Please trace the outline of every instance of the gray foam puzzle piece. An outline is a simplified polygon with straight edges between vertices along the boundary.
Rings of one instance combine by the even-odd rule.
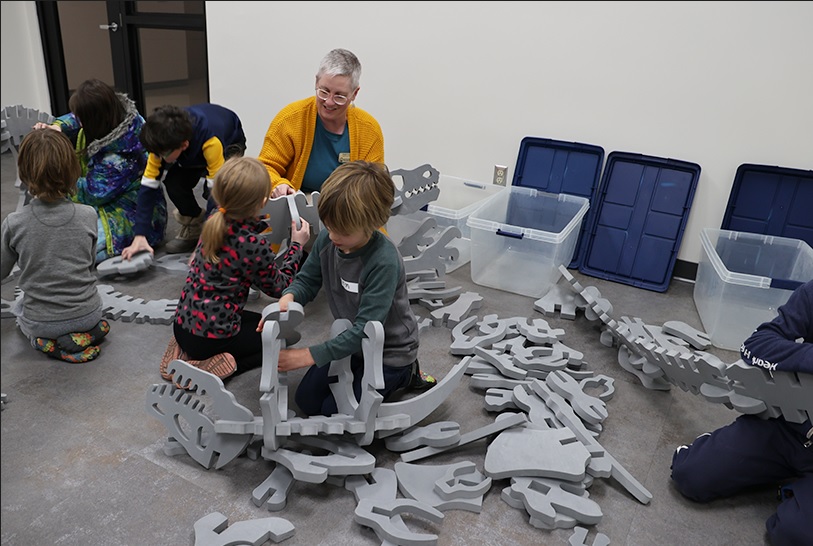
[[[434,271],[438,277],[444,277],[446,273],[446,265],[447,261],[457,261],[459,258],[459,249],[447,245],[453,240],[461,237],[461,233],[458,227],[452,226],[448,226],[442,230],[438,236],[427,246],[419,249],[418,254],[413,256],[404,256],[403,260],[407,274],[423,271]]]
[[[407,498],[413,499],[442,511],[453,510],[465,510],[479,513],[482,508],[483,497],[491,487],[492,480],[477,471],[473,462],[464,461],[447,465],[419,465],[396,461],[394,469],[398,478],[398,490]],[[438,489],[438,483],[444,484]]]
[[[737,393],[755,398],[764,402],[767,407],[765,417],[773,417],[784,416],[786,420],[796,423],[802,423],[808,419],[813,419],[813,376],[809,374],[779,371],[771,372],[738,360],[727,367],[725,375],[734,380],[733,389]]]
[[[265,221],[267,228],[262,235],[269,243],[281,245],[282,243],[290,238],[290,229],[292,220],[290,210],[291,195],[278,197],[269,199],[260,211],[258,216],[265,216]]]
[[[96,286],[102,299],[103,311],[105,318],[127,322],[159,324],[171,325],[178,302],[177,298],[173,300],[168,299],[154,300],[147,302],[140,298],[136,299],[122,294],[109,285],[100,284]]]
[[[142,272],[150,268],[154,261],[152,253],[148,251],[141,251],[132,256],[131,260],[125,260],[120,256],[115,256],[97,264],[96,272],[101,277],[113,275],[131,275]]]
[[[607,418],[608,414],[604,401],[600,399],[589,395],[583,392],[581,388],[581,384],[576,380],[562,371],[550,372],[546,379],[546,383],[550,388],[568,401],[575,412],[582,420],[592,424],[597,424],[602,422]]]
[[[536,396],[533,392],[529,392],[530,387],[527,385],[518,385],[511,391],[517,407],[524,411],[528,415],[529,425],[537,428],[550,429],[563,428],[565,425],[558,421],[554,413],[540,397]]]
[[[441,405],[457,387],[464,376],[468,363],[468,359],[463,359],[453,366],[445,376],[433,387],[413,397],[395,402],[381,403],[377,414],[379,418],[393,418],[399,415],[409,415],[409,421],[408,426],[420,422]],[[378,421],[375,428],[379,428]]]
[[[497,388],[491,388],[486,390],[484,401],[484,405],[487,410],[493,412],[512,411],[520,409],[513,396],[513,391],[509,389]]]
[[[652,499],[652,494],[639,482],[613,457],[596,441],[592,433],[588,430],[562,397],[548,388],[544,381],[534,380],[531,385],[534,392],[543,399],[552,410],[561,423],[567,426],[585,446],[590,451],[592,458],[588,467],[588,473],[592,468],[594,476],[600,472],[607,472],[640,502],[647,505]]]
[[[185,253],[181,254],[167,254],[154,260],[153,267],[169,273],[187,274],[189,270],[189,265],[191,257],[191,253]]]
[[[517,476],[548,477],[572,481],[584,479],[587,465],[590,459],[590,452],[576,438],[573,432],[567,428],[553,429],[543,429],[523,427],[517,427],[500,433],[488,446],[485,461],[485,474],[495,479],[503,479]]]
[[[287,468],[281,465],[276,465],[274,469],[268,477],[258,486],[252,491],[252,500],[257,507],[264,506],[270,511],[279,511],[285,509],[288,494],[294,482],[293,476]]]
[[[425,218],[409,232],[403,236],[398,245],[398,249],[403,257],[414,257],[420,255],[421,249],[431,244],[434,239],[430,234],[437,226],[437,220],[431,216]]]
[[[381,467],[377,467],[368,475],[359,475],[347,476],[345,480],[345,488],[353,493],[357,502],[363,499],[368,499],[375,502],[388,501],[394,500],[397,496],[398,488],[398,481],[395,471],[391,469]]]
[[[450,305],[434,310],[430,313],[434,327],[445,326],[452,328],[458,324],[464,319],[470,316],[472,312],[482,306],[483,298],[479,293],[467,291],[463,293]]]
[[[410,280],[407,284],[408,296],[411,301],[418,300],[421,305],[432,310],[440,308],[444,305],[443,300],[452,298],[459,295],[463,289],[460,286],[447,288],[445,280],[438,280],[428,281],[417,278]]]
[[[556,316],[557,310],[560,318],[570,320],[575,320],[577,315],[577,310],[585,308],[587,304],[582,297],[571,289],[561,284],[557,283],[541,298],[535,301],[533,305],[534,309],[546,316]]]
[[[213,374],[194,367],[182,360],[174,360],[168,364],[168,373],[173,374],[175,382],[196,390],[195,394],[183,389],[178,389],[172,384],[162,384],[154,385],[148,390],[146,404],[147,412],[163,423],[172,438],[183,445],[190,457],[206,468],[220,468],[241,454],[249,444],[251,434],[215,434],[213,419],[203,411],[207,408],[199,396],[209,395],[219,417],[232,421],[253,421],[253,414],[237,402],[233,394],[225,389],[222,380]],[[181,423],[188,425],[195,432],[190,434],[185,430]]]
[[[440,194],[440,189],[438,184],[440,172],[429,164],[425,164],[413,169],[397,169],[390,172],[391,176],[396,184],[396,195],[391,214],[407,214],[415,212],[431,202],[437,200]],[[400,179],[401,185],[397,184]]]
[[[404,526],[397,524],[396,521],[403,523],[399,516],[403,514],[413,514],[434,523],[442,523],[444,516],[441,512],[423,503],[410,499],[394,499],[390,501],[379,501],[368,499],[361,499],[355,509],[354,520],[358,523],[372,529],[381,540],[385,540],[401,546],[434,546],[439,538],[436,534],[414,532]]]
[[[496,420],[490,424],[462,435],[459,443],[451,446],[443,447],[436,447],[430,446],[407,452],[401,455],[402,462],[411,462],[453,449],[492,435],[512,427],[526,423],[527,419],[525,415],[521,413],[512,413],[508,412],[498,415]]]
[[[444,447],[458,443],[460,438],[460,428],[458,423],[450,421],[438,421],[422,427],[413,427],[406,431],[401,436],[395,437],[390,437],[385,440],[385,447],[391,451],[399,452],[411,450],[423,446]]]
[[[599,523],[603,516],[600,506],[594,501],[588,498],[588,493],[582,484],[543,478],[515,477],[511,482],[512,497],[521,498],[526,509],[530,516],[550,526],[555,525],[557,515],[562,515],[572,518],[580,523],[593,525]]]
[[[586,539],[588,535],[588,529],[578,526],[574,528],[574,532],[568,540],[568,546],[607,546],[611,543],[609,537],[601,533],[597,533],[591,545],[586,544]]]
[[[347,415],[353,415],[358,405],[353,389],[353,374],[351,368],[351,356],[349,355],[342,359],[330,362],[328,376],[330,383],[330,388],[336,402],[338,412]],[[337,319],[332,323],[330,334],[331,338],[334,338],[352,327],[352,323],[347,319]],[[336,377],[336,382],[331,379]]]
[[[452,329],[452,342],[450,345],[450,354],[463,356],[468,355],[474,355],[474,347],[478,346],[485,347],[503,339],[506,335],[508,327],[504,324],[500,324],[492,333],[469,337],[465,334],[477,321],[478,317],[474,315],[463,320]]]
[[[280,339],[285,343],[282,348],[289,347],[297,343],[301,339],[301,335],[298,329],[304,318],[304,310],[301,304],[294,302],[290,302],[287,311],[281,313],[278,301],[265,306],[261,314],[266,321],[275,321],[279,323],[280,327]]]
[[[195,539],[195,546],[236,546],[241,545],[260,546],[270,540],[276,543],[282,542],[295,534],[295,527],[287,520],[277,517],[271,517],[237,522],[229,526],[227,517],[218,512],[208,514],[194,523]]]
[[[484,348],[479,346],[474,346],[474,353],[488,363],[492,365],[506,378],[518,380],[524,380],[527,376],[527,371],[513,365],[513,359],[510,355],[493,350]]]
[[[575,519],[562,514],[556,513],[553,524],[550,524],[533,516],[529,516],[529,523],[536,528],[549,530],[559,528],[565,529],[574,527],[577,523]],[[515,492],[511,486],[507,486],[501,492],[501,499],[507,504],[512,507],[521,510],[527,510],[525,504],[525,500],[522,495]]]
[[[664,333],[680,338],[688,342],[693,347],[697,349],[707,349],[711,344],[710,338],[706,333],[696,329],[685,323],[680,321],[668,321],[663,324],[662,328]]]
[[[295,479],[311,483],[323,483],[329,475],[336,476],[341,475],[364,474],[371,472],[375,465],[375,459],[371,454],[355,444],[346,441],[317,437],[309,437],[301,436],[296,442],[309,447],[315,447],[330,453],[323,455],[313,455],[296,451],[283,447],[273,452],[263,454],[263,457],[283,465],[290,470]]]

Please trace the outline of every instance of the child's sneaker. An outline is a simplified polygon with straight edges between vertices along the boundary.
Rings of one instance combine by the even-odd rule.
[[[236,370],[236,362],[233,356],[229,353],[221,353],[204,360],[185,360],[188,364],[213,374],[222,380],[232,375]],[[175,386],[180,389],[189,390],[194,390],[189,381],[184,385],[175,381]]]
[[[173,375],[168,373],[167,374],[168,364],[174,360],[178,359],[185,360],[185,355],[178,345],[174,335],[173,335],[170,340],[167,348],[161,360],[159,370],[162,378],[171,382]]]
[[[409,390],[426,390],[433,387],[437,384],[437,380],[432,376],[421,371],[418,361],[413,364],[412,375],[409,386]]]

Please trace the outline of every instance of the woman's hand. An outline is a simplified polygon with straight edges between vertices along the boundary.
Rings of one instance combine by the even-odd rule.
[[[275,198],[283,196],[290,194],[295,194],[296,190],[291,186],[285,183],[281,183],[272,190],[271,197]]]

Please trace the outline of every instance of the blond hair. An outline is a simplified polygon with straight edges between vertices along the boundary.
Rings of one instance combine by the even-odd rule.
[[[211,214],[204,224],[201,235],[203,256],[206,261],[215,264],[220,261],[220,250],[224,243],[228,226],[227,219],[242,220],[256,216],[269,195],[270,187],[270,178],[264,165],[257,158],[247,157],[234,157],[227,160],[215,176],[211,195],[219,207]]]
[[[33,130],[26,135],[20,146],[17,161],[20,178],[26,185],[30,194],[44,201],[55,201],[66,197],[75,193],[78,179],[82,175],[80,162],[69,138],[60,131],[49,129]]]
[[[329,229],[342,234],[348,234],[359,230],[369,234],[385,225],[390,216],[395,194],[395,186],[386,164],[359,160],[341,165],[335,169],[321,187],[318,202],[318,211],[321,222]]]

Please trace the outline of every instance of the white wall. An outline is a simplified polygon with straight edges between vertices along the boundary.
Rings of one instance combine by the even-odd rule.
[[[606,152],[621,151],[691,161],[701,165],[701,174],[678,259],[697,263],[700,257],[699,229],[720,226],[737,167],[745,162],[813,170],[813,2],[800,2],[280,2],[231,2],[206,2],[212,100],[235,108],[245,122],[250,152],[258,153],[268,122],[283,105],[313,93],[315,71],[323,54],[335,47],[346,47],[358,55],[364,68],[357,105],[376,116],[384,130],[386,160],[390,168],[412,168],[427,163],[450,175],[490,182],[494,164],[509,165],[512,178],[522,137],[532,136],[600,145]]]
[[[250,154],[258,154],[267,125],[282,106],[313,93],[315,72],[322,55],[334,47],[346,47],[358,55],[364,68],[357,105],[373,114],[383,126],[388,166],[406,169],[429,163],[445,174],[489,182],[495,164],[509,165],[511,179],[522,137],[531,136],[598,145],[606,150],[638,153],[699,163],[702,170],[678,259],[697,263],[700,258],[699,234],[702,227],[720,227],[737,166],[745,162],[813,170],[813,2],[340,2],[206,2],[211,100],[235,109],[244,121]],[[3,104],[10,104],[6,41],[39,43],[33,2],[20,2],[29,9],[14,8],[12,18],[34,13],[18,26],[6,19],[9,2],[3,1]],[[43,78],[32,77],[28,85],[48,101]]]
[[[0,49],[2,73],[0,80],[0,108],[19,104],[42,111],[51,113],[51,106],[35,4],[33,1],[15,1],[3,0],[0,4],[2,20],[2,33],[0,33]]]

